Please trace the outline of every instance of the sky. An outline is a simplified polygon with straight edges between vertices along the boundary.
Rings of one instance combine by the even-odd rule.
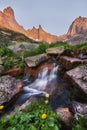
[[[56,35],[60,35],[64,34],[68,31],[69,27],[75,18],[79,17],[80,16],[87,17],[87,0],[0,0],[0,10],[3,11],[3,9],[9,6],[12,7],[15,13],[15,17],[18,23],[24,27],[26,29],[31,29],[34,25],[37,28],[40,24],[44,29],[44,30],[52,34]]]

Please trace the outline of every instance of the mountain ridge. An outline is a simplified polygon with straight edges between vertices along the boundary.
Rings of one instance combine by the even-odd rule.
[[[24,26],[18,25],[20,24],[16,21],[13,9],[10,7],[5,8],[3,11],[0,11],[0,28],[4,28],[9,29],[13,31],[18,32],[23,34],[29,38],[35,40],[35,41],[39,41],[51,43],[59,41],[67,41],[72,42],[73,37],[76,37],[74,38],[75,40],[77,35],[81,36],[79,35],[84,35],[84,33],[87,33],[87,19],[86,17],[82,17],[80,16],[74,20],[69,28],[67,33],[63,35],[59,36],[54,35],[49,33],[45,31],[44,30],[40,24],[38,28],[32,27],[34,28],[26,30],[22,27]],[[81,37],[80,38],[81,40]],[[84,40],[84,37],[83,38]],[[86,40],[86,37],[85,38]]]

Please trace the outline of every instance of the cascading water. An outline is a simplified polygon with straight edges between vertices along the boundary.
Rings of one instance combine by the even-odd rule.
[[[54,66],[52,70],[50,72],[47,67],[43,69],[44,70],[40,73],[39,73],[37,78],[33,83],[29,83],[29,75],[26,75],[24,81],[25,85],[26,83],[27,85],[24,86],[23,90],[23,94],[18,98],[16,103],[21,104],[23,103],[32,96],[37,96],[35,95],[43,96],[47,93],[44,91],[45,89],[52,81],[57,80],[57,75],[58,65],[57,67],[54,63]],[[28,82],[29,84],[27,84]]]

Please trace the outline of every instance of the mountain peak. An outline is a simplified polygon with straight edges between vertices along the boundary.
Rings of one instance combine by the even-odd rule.
[[[79,34],[85,33],[87,30],[87,18],[86,17],[82,17],[80,16],[74,20],[69,29],[67,35],[72,36]]]
[[[8,7],[4,9],[3,12],[4,14],[10,17],[12,17],[10,16],[14,17],[14,12],[12,8],[10,7]]]

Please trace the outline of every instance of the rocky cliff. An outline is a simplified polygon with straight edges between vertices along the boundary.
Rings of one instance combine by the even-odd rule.
[[[11,7],[7,7],[7,8],[2,11],[4,12],[0,11],[0,28],[10,29],[11,30],[22,33],[23,34],[30,38],[34,39],[32,40],[41,41],[45,41],[49,43],[50,43],[54,42],[58,40],[58,37],[49,33],[45,32],[40,25],[38,29],[37,30],[34,26],[31,30],[29,29],[30,30],[26,30],[21,26],[19,25],[15,19],[14,12],[12,8]]]
[[[23,34],[29,38],[30,38],[36,41],[44,41],[50,43],[52,43],[58,41],[65,41],[70,43],[74,43],[83,42],[87,41],[87,18],[83,17],[81,17],[81,16],[75,19],[71,25],[67,33],[63,35],[59,36],[53,35],[49,33],[48,33],[45,31],[44,30],[41,26],[40,24],[39,27],[39,28],[32,27],[34,28],[26,30],[21,26],[19,25],[15,19],[14,12],[12,8],[10,7],[8,7],[2,11],[0,11],[0,28],[3,28],[12,30],[16,32],[22,33]]]

